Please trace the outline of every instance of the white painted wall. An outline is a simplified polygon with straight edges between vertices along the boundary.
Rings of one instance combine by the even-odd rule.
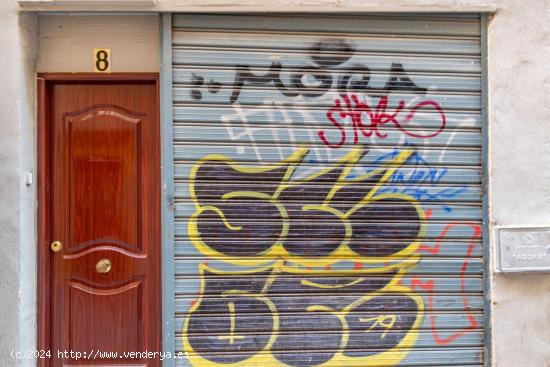
[[[24,1],[25,9],[44,10],[79,10],[216,11],[321,11],[325,12],[374,11],[496,11],[489,28],[490,187],[491,225],[550,225],[550,83],[550,0],[284,0],[268,2],[259,0],[159,0],[155,6],[127,7],[115,5],[81,7],[57,1]],[[11,349],[32,348],[35,342],[34,296],[35,189],[24,186],[22,177],[27,170],[34,170],[34,91],[32,71],[34,67],[32,42],[35,24],[32,16],[18,17],[16,0],[2,0],[0,4],[0,39],[2,58],[0,105],[3,127],[0,131],[0,293],[0,366],[16,366],[6,355]],[[494,367],[550,367],[550,274],[530,275],[497,275],[493,277],[492,312]],[[40,63],[42,70],[52,70],[53,60],[44,50],[55,50],[56,44],[42,47]]]

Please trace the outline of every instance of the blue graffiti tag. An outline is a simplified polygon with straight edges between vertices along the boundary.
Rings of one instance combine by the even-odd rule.
[[[468,188],[463,186],[452,188],[441,188],[437,186],[447,173],[448,168],[433,168],[418,152],[414,152],[407,161],[407,165],[416,166],[412,169],[400,168],[390,177],[388,183],[393,184],[400,184],[400,186],[387,186],[380,188],[376,195],[398,193],[408,195],[419,201],[427,200],[432,201],[436,201],[454,198],[468,190]],[[395,148],[394,150],[377,158],[374,163],[376,165],[385,163],[395,158],[402,150]],[[443,209],[448,212],[452,212],[452,208],[444,204]],[[372,172],[372,169],[366,172]]]

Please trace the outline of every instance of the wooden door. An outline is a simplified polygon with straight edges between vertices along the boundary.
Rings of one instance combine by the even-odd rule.
[[[159,358],[146,358],[143,352],[159,352],[161,347],[160,207],[160,185],[158,91],[156,81],[94,81],[82,82],[66,81],[49,82],[46,88],[47,102],[46,122],[49,127],[49,148],[43,149],[49,156],[49,214],[50,243],[45,244],[49,258],[49,291],[45,291],[48,319],[43,323],[49,331],[52,366],[91,365],[160,366]]]

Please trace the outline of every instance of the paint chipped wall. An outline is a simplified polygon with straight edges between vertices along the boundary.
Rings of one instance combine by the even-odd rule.
[[[536,225],[550,225],[550,192],[547,188],[550,176],[550,152],[548,118],[550,114],[550,34],[550,3],[545,0],[520,1],[516,0],[449,0],[413,1],[404,0],[352,1],[281,1],[268,5],[261,1],[160,1],[157,6],[144,10],[201,11],[242,11],[247,10],[280,11],[470,11],[497,10],[489,26],[490,164],[491,223],[501,225],[523,224]],[[18,365],[7,358],[6,351],[34,345],[34,272],[35,204],[34,187],[26,188],[23,179],[26,170],[34,170],[34,104],[31,98],[34,89],[32,81],[34,64],[28,44],[34,34],[32,17],[18,17],[15,0],[1,2],[0,22],[3,52],[2,92],[0,102],[4,127],[0,135],[0,198],[3,205],[0,214],[0,293],[2,297],[0,317],[0,365]],[[494,365],[499,367],[518,366],[550,366],[550,317],[546,311],[550,306],[550,275],[516,275],[495,275],[493,283],[493,339]],[[49,5],[44,2],[35,9],[71,10]],[[33,360],[21,360],[19,365],[34,365]]]

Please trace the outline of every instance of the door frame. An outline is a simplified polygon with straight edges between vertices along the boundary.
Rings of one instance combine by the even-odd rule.
[[[51,351],[52,355],[58,352],[51,350],[50,304],[49,292],[51,288],[51,252],[49,248],[51,240],[51,190],[51,153],[49,149],[51,136],[51,122],[49,118],[50,108],[50,96],[49,85],[58,81],[76,82],[151,82],[155,84],[157,99],[157,116],[159,116],[159,127],[161,139],[159,154],[161,159],[159,163],[162,171],[164,165],[163,158],[164,154],[162,132],[163,121],[161,116],[160,83],[159,73],[111,73],[107,74],[93,73],[37,73],[37,200],[38,204],[37,213],[37,345],[38,351]],[[161,287],[164,282],[162,274],[163,259],[162,255],[165,244],[163,232],[163,224],[159,234],[161,249],[159,249],[161,267],[160,271]],[[50,358],[38,358],[38,366],[43,367],[49,366]],[[161,182],[161,189],[159,196],[162,210],[165,200]],[[161,211],[161,222],[164,222]]]

